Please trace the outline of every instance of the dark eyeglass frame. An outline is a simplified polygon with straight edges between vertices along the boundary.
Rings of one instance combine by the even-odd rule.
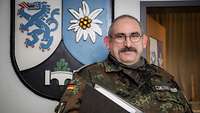
[[[134,43],[139,41],[140,40],[141,40],[143,35],[138,32],[131,32],[133,33],[129,33],[129,35],[127,35],[124,33],[117,33],[113,35],[110,35],[110,36],[114,41],[118,43],[122,43],[128,40],[127,39],[129,36],[130,41]]]

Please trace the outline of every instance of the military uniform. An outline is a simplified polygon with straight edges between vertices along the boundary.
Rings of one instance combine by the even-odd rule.
[[[86,84],[92,84],[90,85],[98,84],[116,94],[129,103],[135,106],[141,110],[145,113],[192,113],[191,109],[183,95],[180,89],[174,81],[172,76],[168,73],[162,69],[154,65],[148,64],[145,59],[141,57],[139,62],[131,66],[127,66],[120,63],[113,57],[109,55],[107,60],[103,62],[94,64],[84,67],[78,71],[74,73],[74,79],[69,82],[66,90],[62,97],[60,102],[56,109],[57,112],[64,113],[79,113],[79,108],[81,104],[81,97],[83,93]]]

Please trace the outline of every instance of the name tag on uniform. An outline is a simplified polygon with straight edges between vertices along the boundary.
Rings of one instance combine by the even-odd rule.
[[[178,91],[177,88],[172,88],[168,86],[163,86],[165,85],[161,86],[154,86],[154,88],[158,91],[164,91],[177,92]]]

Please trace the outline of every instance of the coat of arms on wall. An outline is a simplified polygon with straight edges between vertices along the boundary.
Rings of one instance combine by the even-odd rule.
[[[72,72],[82,66],[85,65],[104,60],[108,53],[104,44],[104,38],[107,34],[109,24],[110,25],[112,18],[112,9],[113,0],[42,0],[16,0],[11,2],[11,46],[11,56],[12,62],[17,74],[23,83],[30,89],[37,94],[44,97],[55,100],[59,100],[62,94],[65,89],[65,85],[69,79],[72,79]]]

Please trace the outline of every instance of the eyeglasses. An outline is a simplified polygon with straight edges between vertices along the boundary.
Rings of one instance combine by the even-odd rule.
[[[122,43],[127,40],[128,36],[130,40],[130,41],[136,43],[134,42],[138,42],[142,37],[142,35],[141,34],[137,32],[132,32],[134,33],[129,33],[131,34],[127,36],[125,33],[119,33],[115,34],[112,36],[111,36],[115,42],[120,43]]]

